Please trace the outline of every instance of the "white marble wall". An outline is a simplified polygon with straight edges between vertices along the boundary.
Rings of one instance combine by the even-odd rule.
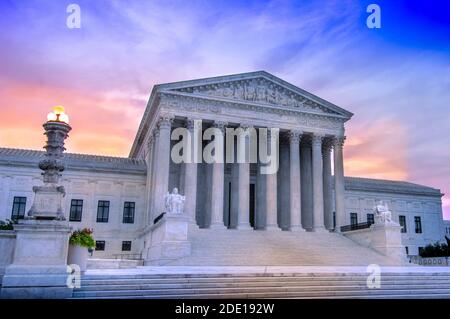
[[[94,253],[94,258],[110,257],[114,254],[141,253],[143,242],[140,232],[145,226],[145,187],[146,179],[145,175],[97,172],[66,170],[63,175],[62,182],[67,192],[64,202],[65,215],[68,219],[71,199],[83,199],[83,216],[81,222],[69,222],[75,228],[89,227],[94,228],[95,239],[106,241],[105,252],[98,251]],[[346,194],[345,215],[345,224],[350,224],[350,213],[358,213],[358,222],[366,222],[366,213],[372,213],[372,209],[376,201],[383,200],[387,202],[393,213],[393,218],[398,221],[398,215],[405,215],[407,220],[407,233],[402,234],[403,245],[408,246],[410,254],[418,254],[418,248],[439,240],[444,240],[444,235],[450,236],[450,222],[443,223],[441,201],[439,197],[347,190]],[[26,210],[30,209],[33,199],[32,187],[41,184],[40,170],[23,167],[0,166],[0,220],[10,219],[14,196],[27,196],[27,205]],[[96,223],[97,207],[99,200],[110,200],[110,214],[108,223]],[[122,224],[124,201],[136,202],[135,219],[134,224]],[[204,187],[208,192],[199,192],[197,201],[204,204],[197,208],[199,216],[205,219],[199,220],[199,224],[207,224],[209,216],[203,214],[206,210],[209,203],[207,199],[209,187]],[[420,216],[422,223],[422,234],[415,234],[414,216]],[[208,170],[199,168],[199,186],[208,180]],[[122,241],[132,241],[132,252],[121,252]],[[231,180],[232,176],[226,174],[225,185]],[[171,185],[176,186],[177,182],[174,175]],[[179,169],[172,167],[173,175]],[[252,182],[256,182],[256,177],[252,177]],[[231,223],[236,223],[234,215]],[[285,218],[280,218],[283,226]],[[228,211],[227,204],[224,212]]]
[[[357,213],[358,217],[358,223],[367,222],[367,213],[373,213],[373,207],[377,201],[384,200],[392,212],[394,221],[399,222],[399,215],[404,215],[406,218],[407,228],[407,232],[402,234],[402,244],[408,248],[410,255],[417,255],[419,247],[424,247],[428,244],[444,240],[442,232],[443,227],[443,222],[441,201],[439,197],[411,195],[396,194],[373,192],[350,191],[346,190],[345,217],[345,224],[350,224],[350,213]],[[422,233],[415,233],[414,216],[420,216],[422,225]]]
[[[63,207],[67,221],[69,217],[71,199],[83,199],[83,210],[81,222],[69,222],[74,229],[88,227],[94,229],[95,240],[102,240],[106,241],[105,251],[98,251],[93,254],[95,258],[110,257],[114,254],[140,253],[142,244],[138,238],[138,230],[144,227],[145,197],[145,175],[140,176],[116,173],[101,173],[85,171],[72,171],[68,170],[63,173],[62,184],[66,190],[67,195],[64,199]],[[34,198],[32,187],[41,184],[41,178],[39,169],[10,167],[0,166],[0,220],[10,219],[13,205],[13,197],[18,196],[27,197],[26,212],[30,209]],[[96,223],[98,200],[105,200],[110,201],[110,207],[108,223]],[[124,201],[136,202],[134,224],[122,224]],[[122,241],[132,241],[131,252],[122,252]]]

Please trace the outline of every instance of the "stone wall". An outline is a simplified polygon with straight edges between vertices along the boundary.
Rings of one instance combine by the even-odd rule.
[[[0,277],[2,277],[7,266],[12,263],[15,244],[16,236],[15,231],[9,230],[0,230]],[[1,279],[0,282],[1,284]]]

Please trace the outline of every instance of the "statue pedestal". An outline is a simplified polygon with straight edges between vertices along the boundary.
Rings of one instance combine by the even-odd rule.
[[[190,255],[191,251],[191,245],[188,239],[189,218],[183,215],[165,214],[163,218],[153,225],[149,237],[150,244],[147,251],[147,255],[144,264],[147,265],[163,265],[170,261]]]
[[[396,223],[393,222],[389,223],[378,223],[374,224],[370,227],[370,231],[371,247],[382,254],[389,257],[400,264],[407,263],[407,258],[404,246],[402,245],[401,234],[401,226]]]
[[[356,242],[362,245],[370,248],[389,258],[395,265],[403,265],[407,263],[406,253],[401,241],[401,226],[394,222],[383,222],[381,223],[375,223],[368,228],[345,232],[344,231],[343,235]]]
[[[62,211],[62,201],[65,194],[64,187],[55,185],[46,185],[44,186],[37,186],[33,187],[33,189],[35,196],[33,204],[28,214],[29,217],[34,218],[50,219],[55,218],[58,220],[62,220],[64,219]]]
[[[72,289],[68,287],[67,282],[68,278],[67,267],[68,242],[71,229],[67,222],[51,220],[23,220],[14,226],[16,234],[13,262],[6,268],[1,291],[1,298],[66,298],[72,296]]]

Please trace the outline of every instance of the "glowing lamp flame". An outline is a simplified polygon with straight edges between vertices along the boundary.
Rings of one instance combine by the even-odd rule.
[[[67,114],[65,114],[65,110],[63,106],[56,106],[53,108],[53,112],[50,112],[47,116],[47,120],[49,121],[58,122],[62,122],[68,124],[69,124],[69,118]]]

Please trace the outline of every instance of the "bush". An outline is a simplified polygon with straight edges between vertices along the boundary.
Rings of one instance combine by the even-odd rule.
[[[446,244],[442,244],[438,242],[435,242],[437,243],[427,245],[420,253],[420,256],[425,258],[432,257],[443,257],[450,256],[450,249],[448,245]]]
[[[77,245],[82,247],[91,248],[95,247],[95,243],[94,239],[92,235],[93,231],[92,229],[85,228],[81,230],[77,230],[73,232],[68,242],[72,245]]]
[[[7,221],[0,221],[0,230],[13,230],[14,228],[13,226],[14,222],[10,220],[5,220]]]

